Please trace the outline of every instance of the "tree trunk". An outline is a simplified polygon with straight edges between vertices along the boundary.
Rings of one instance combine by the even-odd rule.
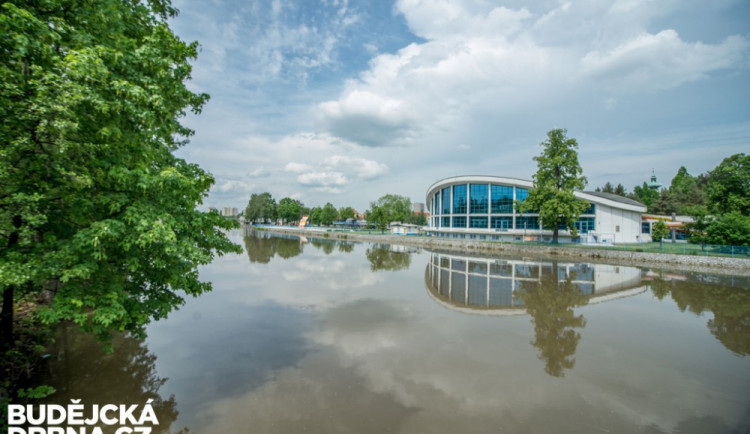
[[[10,285],[3,290],[3,297],[2,310],[0,313],[0,352],[14,347],[13,332],[14,294],[14,285]],[[13,220],[13,224],[16,230],[9,235],[8,248],[10,249],[18,243],[19,237],[19,230],[22,224],[21,216],[14,216]]]
[[[12,348],[14,343],[13,336],[13,310],[14,290],[14,286],[13,285],[6,287],[3,293],[3,298],[2,311],[0,314],[0,351]]]
[[[553,230],[553,239],[552,243],[555,244],[559,243],[558,242],[558,239],[559,227],[560,226],[556,225]]]

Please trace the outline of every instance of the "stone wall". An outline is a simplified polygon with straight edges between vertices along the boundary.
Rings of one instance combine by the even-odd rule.
[[[652,253],[603,249],[591,249],[576,247],[512,244],[474,240],[465,240],[383,234],[368,234],[349,232],[341,232],[292,228],[275,227],[263,229],[272,232],[343,240],[373,242],[391,244],[408,245],[438,250],[450,250],[463,253],[474,252],[484,254],[502,253],[515,256],[530,256],[552,258],[569,258],[593,262],[612,263],[644,267],[681,269],[691,271],[750,276],[750,259],[742,258]]]

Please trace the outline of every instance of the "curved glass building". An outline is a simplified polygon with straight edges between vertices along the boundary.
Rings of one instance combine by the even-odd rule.
[[[551,241],[552,231],[543,228],[538,215],[533,212],[520,213],[513,204],[524,201],[533,185],[531,181],[503,177],[470,175],[447,178],[436,182],[428,188],[426,199],[427,208],[431,216],[428,222],[428,233],[439,237],[507,241]],[[650,241],[650,235],[642,234],[641,214],[646,212],[646,206],[636,201],[613,194],[597,192],[575,192],[576,196],[589,202],[590,206],[575,224],[581,241],[585,243],[610,244],[628,242]],[[572,240],[570,232],[561,228],[558,239],[563,242]]]

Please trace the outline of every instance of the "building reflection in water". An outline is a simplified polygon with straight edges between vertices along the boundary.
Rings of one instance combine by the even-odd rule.
[[[529,314],[534,328],[534,339],[531,343],[539,352],[539,359],[545,363],[545,372],[552,376],[563,377],[566,369],[572,369],[575,365],[575,352],[581,336],[578,330],[586,326],[584,315],[576,315],[573,308],[610,299],[644,292],[647,288],[642,285],[643,272],[636,268],[597,264],[532,261],[528,260],[497,259],[459,256],[441,253],[432,253],[425,275],[428,290],[436,301],[461,312],[500,315],[518,315]]]
[[[527,313],[524,299],[520,296],[520,292],[542,285],[546,275],[556,275],[560,283],[570,278],[570,284],[587,299],[588,304],[604,301],[614,297],[626,296],[645,291],[641,286],[643,272],[637,268],[602,264],[549,262],[520,259],[504,259],[461,256],[452,254],[433,252],[426,270],[426,285],[430,293],[436,301],[453,309],[471,313],[502,315],[521,315]]]

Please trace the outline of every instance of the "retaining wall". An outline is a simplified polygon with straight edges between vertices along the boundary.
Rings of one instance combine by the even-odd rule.
[[[429,249],[449,250],[465,253],[474,252],[484,254],[503,253],[515,256],[530,256],[552,258],[576,258],[594,262],[616,263],[626,265],[685,269],[692,271],[750,276],[750,259],[725,257],[684,255],[598,249],[590,249],[574,247],[514,244],[472,240],[447,239],[418,236],[410,236],[383,234],[370,234],[275,227],[263,227],[265,231],[314,237],[326,237],[332,239],[360,241],[417,246]]]

